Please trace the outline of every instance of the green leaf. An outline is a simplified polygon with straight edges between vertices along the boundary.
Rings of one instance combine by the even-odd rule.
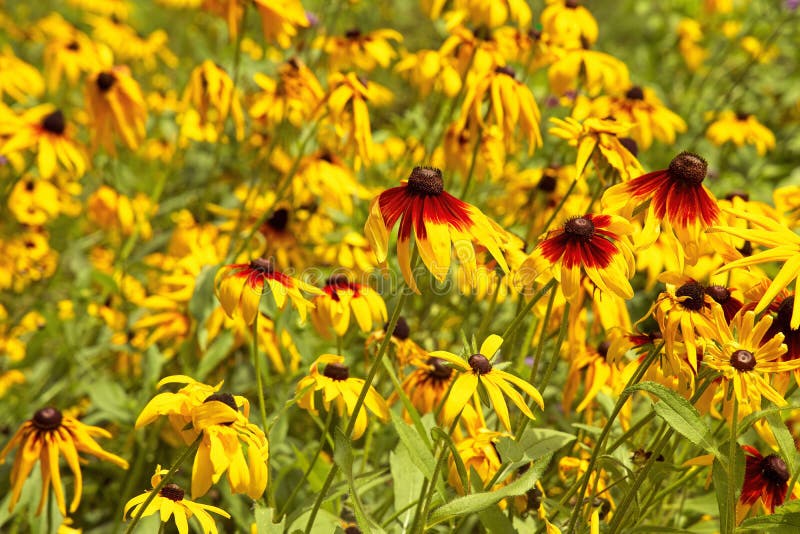
[[[418,499],[420,490],[424,480],[422,474],[418,469],[412,468],[411,453],[402,441],[395,450],[390,453],[389,463],[393,481],[394,497],[394,508],[397,512],[407,507]],[[410,522],[413,512],[413,507],[409,507],[405,512],[398,516],[396,521],[401,525],[402,531],[407,531],[410,526]]]
[[[94,407],[96,407],[99,413],[103,414],[116,422],[131,424],[134,422],[134,415],[130,409],[134,404],[125,391],[119,384],[110,380],[101,380],[91,385],[88,389],[88,393]]]
[[[435,468],[435,459],[431,451],[415,429],[403,421],[401,417],[392,411],[390,413],[393,425],[401,441],[406,447],[410,453],[410,460],[423,474],[428,479],[432,479]]]
[[[478,513],[478,517],[483,525],[489,533],[503,534],[516,531],[511,521],[497,506],[486,509]]]
[[[427,527],[472,513],[479,512],[494,505],[504,498],[521,495],[533,487],[549,463],[550,456],[538,462],[520,477],[509,484],[491,492],[485,492],[468,495],[458,498],[435,509],[430,515]]]
[[[231,330],[224,330],[213,341],[203,355],[195,373],[195,378],[200,381],[204,380],[206,376],[220,364],[228,355],[234,343],[234,336]]]
[[[256,502],[254,512],[256,525],[258,534],[283,534],[285,527],[285,518],[278,523],[274,523],[274,509],[262,505]]]
[[[353,456],[351,444],[349,439],[338,426],[334,432],[334,460],[346,477],[350,493],[350,497],[359,527],[364,534],[370,534],[374,533],[379,534],[384,532],[382,528],[369,517],[364,508],[361,499],[364,492],[363,487],[357,487],[352,470]]]
[[[777,513],[770,515],[756,517],[745,520],[736,530],[738,532],[768,532],[771,534],[795,534],[800,531],[800,512],[791,512],[793,513],[781,514]]]
[[[200,327],[201,331],[205,332],[204,326],[207,318],[216,306],[216,299],[214,289],[214,281],[217,270],[217,266],[206,266],[198,276],[195,282],[195,288],[188,305],[189,314],[194,317]],[[205,349],[205,340],[203,336],[198,336],[198,342],[200,343],[201,349]]]
[[[698,411],[685,399],[664,386],[653,382],[644,382],[639,384],[631,386],[624,391],[622,395],[630,394],[634,391],[645,391],[655,395],[661,400],[653,405],[655,413],[660,417],[674,430],[696,445],[718,458],[722,456],[716,444],[706,423],[702,420]]]
[[[782,454],[789,468],[790,473],[795,473],[798,467],[797,463],[797,451],[794,440],[790,432],[785,423],[778,413],[771,413],[766,416],[767,423],[768,422]]]

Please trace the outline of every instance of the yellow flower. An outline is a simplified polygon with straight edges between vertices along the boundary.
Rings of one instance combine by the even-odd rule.
[[[31,97],[37,98],[44,92],[44,81],[38,71],[32,66],[16,57],[9,46],[4,46],[0,55],[0,102],[6,94],[18,102],[23,102]]]
[[[428,358],[428,353],[410,338],[411,330],[405,318],[400,316],[389,340],[394,348],[394,355],[397,361],[400,376],[403,376],[405,366],[417,360],[426,361]],[[371,334],[365,342],[366,352],[370,355],[374,356],[377,352],[379,343],[385,338],[386,332],[384,328]]]
[[[18,181],[12,190],[8,200],[9,209],[20,223],[35,226],[39,226],[57,217],[60,211],[59,200],[59,190],[51,183],[45,180],[37,180],[31,177],[27,177]]]
[[[250,116],[259,121],[263,122],[266,127],[273,127],[285,120],[298,127],[315,116],[324,97],[324,92],[314,73],[298,59],[293,58],[279,66],[277,79],[260,73],[254,74],[254,80],[261,90],[255,97],[249,111]]]
[[[175,69],[178,65],[178,59],[167,46],[168,38],[167,32],[161,28],[147,35],[141,34],[138,30],[118,18],[92,15],[85,15],[85,21],[93,27],[92,36],[98,41],[107,45],[114,52],[114,57],[118,63],[123,64],[136,61],[148,70],[152,70],[156,67],[158,59],[171,69]],[[99,65],[95,65],[91,70],[96,70]],[[106,67],[110,67],[112,62],[109,61]]]
[[[240,94],[233,81],[224,69],[207,59],[191,72],[189,83],[183,93],[181,102],[186,109],[178,119],[181,126],[181,136],[196,141],[217,142],[224,130],[228,115],[232,117],[235,129],[236,138],[240,140],[244,138],[244,116],[240,100]]]
[[[347,30],[343,36],[321,36],[315,39],[312,46],[323,50],[328,56],[329,67],[331,71],[341,71],[351,69],[370,71],[379,66],[386,68],[397,54],[389,41],[402,42],[403,38],[399,32],[391,29],[381,29],[366,33],[357,28]]]
[[[262,29],[265,39],[269,42],[276,42],[282,48],[289,48],[291,40],[297,33],[299,28],[304,28],[310,25],[304,9],[299,0],[254,0],[255,5],[261,17]],[[232,32],[232,37],[236,37],[236,32]]]
[[[108,152],[114,153],[113,135],[118,135],[129,148],[136,149],[145,135],[145,125],[147,118],[147,111],[145,102],[138,84],[131,76],[128,67],[114,67],[113,69],[99,72],[87,80],[86,91],[87,105],[91,126],[92,139],[95,145],[102,144]]]
[[[179,534],[189,534],[188,519],[195,516],[200,524],[203,534],[217,534],[218,530],[213,518],[208,512],[212,512],[230,519],[230,514],[221,509],[213,506],[193,502],[184,498],[184,491],[177,484],[169,483],[164,486],[145,509],[141,510],[144,503],[150,496],[150,490],[129,500],[126,504],[123,513],[123,519],[130,513],[131,517],[137,516],[141,512],[141,518],[158,513],[163,524],[173,516]],[[162,470],[159,464],[151,480],[153,489],[160,484],[163,476],[167,474],[168,470]]]
[[[37,462],[41,462],[42,492],[37,514],[41,512],[48,499],[50,486],[52,485],[58,507],[62,514],[66,515],[67,511],[59,464],[59,453],[63,454],[74,477],[74,495],[69,509],[70,513],[75,512],[80,504],[82,492],[82,478],[79,453],[83,452],[112,463],[124,469],[128,469],[128,462],[121,458],[102,449],[94,438],[99,437],[110,438],[111,434],[102,428],[86,425],[72,417],[62,414],[57,408],[47,407],[37,411],[32,418],[20,427],[0,454],[0,463],[4,462],[7,455],[13,448],[18,448],[11,474],[12,491],[9,510],[13,510],[20,496],[24,483]]]
[[[582,48],[561,51],[548,69],[548,81],[553,92],[557,95],[563,95],[570,91],[577,91],[579,84],[591,97],[604,90],[610,93],[614,93],[623,91],[630,86],[630,78],[627,66],[620,60],[606,53]]]
[[[576,0],[547,0],[547,6],[541,13],[542,32],[548,34],[553,44],[567,48],[577,48],[585,44],[591,47],[597,40],[599,31],[596,20],[590,12]]]
[[[81,75],[95,70],[99,67],[111,66],[111,54],[108,48],[94,42],[83,33],[76,30],[70,26],[70,34],[50,40],[44,50],[44,63],[48,86],[54,90],[59,87],[62,77],[66,77],[69,84],[75,84]]]
[[[446,424],[452,423],[467,403],[473,398],[476,407],[480,406],[478,395],[478,385],[483,386],[499,420],[508,431],[510,431],[510,420],[505,395],[528,417],[533,420],[534,416],[524,399],[512,386],[516,386],[529,396],[543,409],[543,400],[539,392],[528,382],[500,369],[493,368],[491,361],[499,350],[503,342],[502,337],[492,334],[482,344],[478,353],[471,355],[467,361],[452,353],[445,351],[435,351],[430,353],[431,357],[439,358],[452,364],[462,373],[456,378],[442,410],[442,417]]]
[[[433,91],[440,92],[451,98],[456,96],[461,88],[461,77],[452,58],[445,57],[437,50],[421,50],[413,54],[405,53],[400,61],[394,67],[396,71],[408,77],[412,84],[416,86],[422,96],[426,96]]]
[[[487,484],[495,475],[502,463],[494,443],[504,434],[486,429],[480,429],[475,435],[466,437],[456,443],[456,448],[467,473],[466,489],[462,483],[454,458],[449,457],[448,482],[456,489],[457,493],[464,495],[467,488],[471,490],[473,486],[471,479],[473,472],[477,474],[483,485]],[[499,481],[491,488],[485,488],[486,491],[491,491],[504,485],[504,481]]]
[[[453,4],[453,10],[463,12],[476,27],[483,26],[490,28],[495,28],[502,25],[509,20],[513,21],[520,27],[527,27],[530,23],[532,15],[530,7],[525,0],[455,0]]]
[[[275,270],[271,261],[266,259],[258,259],[246,264],[229,264],[220,269],[215,278],[215,292],[226,313],[232,317],[235,310],[239,309],[246,324],[252,324],[258,310],[262,294],[268,289],[278,308],[283,309],[286,304],[287,295],[298,311],[302,320],[305,320],[308,310],[314,307],[314,304],[306,300],[301,294],[301,290],[314,294],[322,294],[321,290],[298,279],[293,278]]]
[[[309,367],[309,374],[299,381],[296,389],[298,406],[314,414],[318,413],[315,397],[317,392],[322,392],[322,403],[326,411],[330,411],[333,403],[340,418],[346,412],[351,415],[364,384],[365,380],[350,377],[348,366],[344,364],[344,356],[329,354],[323,354]],[[364,409],[359,410],[353,431],[353,440],[359,439],[367,428],[367,409],[383,421],[389,421],[389,411],[386,402],[371,385],[364,400]],[[320,365],[325,365],[321,373],[319,369]]]
[[[703,64],[709,53],[706,49],[699,44],[703,38],[703,31],[699,22],[693,19],[684,18],[680,21],[677,27],[677,31],[679,38],[679,49],[687,65],[692,72],[697,71]]]
[[[732,382],[735,395],[740,407],[739,414],[740,418],[761,409],[762,396],[778,406],[785,406],[787,402],[783,396],[774,389],[770,383],[770,375],[791,371],[800,367],[800,358],[781,362],[781,358],[787,351],[783,334],[779,333],[770,339],[764,339],[773,321],[772,316],[766,315],[756,322],[754,311],[749,311],[737,314],[729,325],[721,309],[717,307],[714,312],[716,330],[706,347],[706,356],[702,363],[720,372],[726,383]]]
[[[27,110],[18,117],[0,117],[0,137],[7,135],[8,137],[0,147],[0,157],[28,149],[33,149],[37,154],[37,165],[41,177],[47,179],[53,176],[59,164],[74,176],[79,177],[85,173],[87,166],[85,156],[80,147],[73,139],[74,129],[66,120],[62,111],[49,104],[43,104]]]
[[[322,290],[322,294],[314,298],[313,302],[315,306],[311,313],[312,323],[321,335],[328,337],[331,329],[339,336],[344,336],[349,327],[351,316],[355,316],[356,321],[360,330],[365,333],[370,332],[373,327],[373,322],[387,322],[387,313],[385,303],[379,294],[369,286],[348,281],[347,275],[338,274],[329,278]]]
[[[221,477],[226,471],[232,493],[244,493],[254,499],[259,498],[265,490],[268,479],[267,463],[269,456],[268,440],[262,430],[249,422],[249,402],[243,397],[219,392],[223,382],[211,386],[198,382],[186,376],[178,375],[164,378],[159,382],[158,387],[172,383],[183,383],[187,385],[175,393],[159,393],[143,409],[136,421],[136,429],[140,428],[152,422],[160,416],[167,416],[174,430],[179,433],[188,445],[201,433],[202,438],[195,456],[192,472],[192,497],[196,498],[206,493]]]
[[[150,219],[157,210],[157,206],[153,205],[149,197],[141,193],[132,198],[123,195],[108,186],[103,185],[90,195],[87,201],[88,219],[101,228],[110,231],[115,231],[125,236],[131,235],[135,233],[143,240],[149,240],[152,236],[152,228],[150,224]]]
[[[718,146],[731,141],[735,146],[740,147],[746,144],[753,145],[761,156],[765,155],[767,151],[775,148],[776,140],[774,134],[757,120],[753,115],[745,113],[734,113],[730,111],[722,111],[714,122],[709,125],[705,136],[713,143]]]
[[[444,360],[432,356],[425,359],[418,359],[411,363],[417,368],[407,376],[402,383],[402,387],[414,407],[420,414],[433,413],[440,405],[448,392],[453,379],[453,369],[445,364]],[[397,395],[393,394],[391,401],[396,399]],[[408,414],[404,412],[406,419],[410,419]]]

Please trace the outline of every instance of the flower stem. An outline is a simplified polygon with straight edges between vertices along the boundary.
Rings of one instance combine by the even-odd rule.
[[[351,413],[347,428],[344,432],[345,436],[351,436],[356,423],[357,417],[364,403],[365,399],[388,348],[391,338],[390,333],[394,331],[409,293],[404,287],[388,324],[385,330],[387,334],[382,341],[375,359],[372,363],[359,395]],[[322,503],[338,471],[338,466],[334,462],[313,505],[304,533],[309,534]]]
[[[261,361],[259,357],[258,344],[258,319],[260,314],[257,310],[252,326],[252,339],[251,352],[254,364],[257,382],[257,392],[259,403],[259,407],[262,424],[264,428],[264,433],[268,435],[269,431],[269,426],[266,411],[266,406],[264,394],[264,387],[261,368]]]
[[[728,455],[728,462],[727,507],[726,511],[728,515],[726,522],[727,528],[724,534],[731,533],[735,530],[736,520],[736,506],[737,502],[736,493],[737,489],[736,464],[737,444],[739,409],[738,404],[738,399],[735,393],[731,391],[733,407],[730,428],[730,435]],[[731,383],[731,390],[733,390],[733,386]]]
[[[549,291],[554,287],[556,283],[555,279],[551,279],[546,285],[542,287],[517,315],[502,334],[501,337],[505,339],[518,328],[520,324],[539,300]]]
[[[201,432],[194,441],[190,444],[173,464],[168,471],[162,478],[158,485],[150,491],[148,497],[142,504],[131,522],[126,529],[125,534],[132,534],[143,514],[153,500],[159,493],[170,481],[181,466],[198,448],[203,437]]]

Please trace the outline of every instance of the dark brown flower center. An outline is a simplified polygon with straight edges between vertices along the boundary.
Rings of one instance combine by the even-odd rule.
[[[712,285],[705,288],[705,293],[709,295],[716,302],[720,304],[727,302],[731,295],[729,290],[723,286],[717,285]]]
[[[270,259],[262,258],[254,260],[250,263],[250,268],[258,271],[264,274],[270,274],[274,273],[275,269],[273,263]]]
[[[585,242],[590,241],[594,235],[595,231],[594,223],[588,217],[576,217],[571,219],[565,224],[564,229],[565,233],[566,233]]]
[[[492,369],[492,365],[486,356],[478,353],[470,356],[468,363],[475,374],[481,375],[489,373]]]
[[[515,72],[511,67],[507,66],[501,66],[495,68],[495,73],[507,75],[513,79],[515,79],[516,74]]]
[[[410,332],[410,328],[405,318],[401,316],[398,319],[392,334],[395,338],[402,340],[408,339]]]
[[[354,28],[347,30],[345,33],[345,37],[348,39],[357,39],[361,37],[362,33],[360,29],[358,28]]]
[[[737,249],[743,256],[747,257],[753,254],[753,247],[751,241],[747,240],[743,243],[742,247],[738,247]]]
[[[682,152],[671,161],[667,171],[670,177],[681,182],[691,185],[698,185],[703,182],[706,176],[708,166],[706,161],[701,157],[695,154],[687,152]]]
[[[354,525],[351,525],[344,529],[345,534],[362,534],[362,532],[360,528],[359,527]]]
[[[235,411],[238,411],[238,409],[234,398],[232,394],[222,392],[224,393],[215,393],[207,397],[203,402],[206,403],[213,401],[217,401],[222,403],[228,406]]]
[[[25,182],[25,190],[29,192],[33,192],[36,186],[35,182],[31,180],[29,180]]]
[[[621,144],[635,157],[639,156],[638,155],[638,145],[636,141],[631,138],[626,137],[618,139]]]
[[[536,188],[543,192],[547,193],[551,193],[555,190],[557,185],[557,181],[555,177],[548,175],[544,175],[539,181]]]
[[[731,355],[730,362],[731,366],[741,372],[748,372],[754,369],[756,365],[756,359],[753,353],[746,350],[742,349],[736,351]]]
[[[790,480],[790,474],[787,465],[781,457],[775,454],[771,454],[763,459],[761,467],[763,476],[776,485],[781,485],[785,484]]]
[[[430,196],[436,196],[441,194],[444,190],[442,174],[440,170],[432,167],[414,167],[408,180],[408,187],[415,193]]]
[[[61,426],[63,418],[62,414],[58,409],[51,407],[46,407],[37,411],[34,415],[32,419],[33,426],[40,431],[52,431],[57,429]]]
[[[280,208],[275,210],[266,222],[269,227],[277,231],[284,231],[288,225],[289,219],[289,211],[285,208]]]
[[[736,115],[737,120],[741,121],[745,121],[748,120],[751,115],[751,114],[744,112],[737,112]]]
[[[598,354],[604,358],[604,359],[607,357],[609,348],[610,348],[610,342],[608,341],[603,341],[598,345],[596,351],[597,349]]]
[[[101,92],[106,92],[111,89],[116,81],[116,78],[114,74],[110,72],[102,72],[97,76],[96,83],[98,87]]]
[[[787,335],[792,331],[791,326],[791,320],[793,309],[795,296],[793,295],[783,299],[778,308],[775,324],[781,332]]]
[[[631,100],[644,100],[644,96],[643,89],[639,86],[633,86],[625,93],[626,99]]]
[[[433,368],[428,371],[428,376],[438,381],[446,381],[452,376],[452,370],[450,367],[446,366],[444,361],[438,358],[431,357],[425,362]]]
[[[183,500],[185,493],[183,489],[176,484],[170,483],[164,486],[159,492],[159,495],[163,497],[171,500],[177,502]]]
[[[333,380],[338,381],[346,381],[349,377],[349,369],[347,365],[336,363],[330,363],[326,365],[323,371],[323,375]]]
[[[80,50],[80,44],[76,41],[71,41],[67,46],[66,48],[71,51],[76,51]]]
[[[537,488],[533,488],[526,493],[527,509],[532,511],[536,511],[540,508],[543,496],[542,492]]]
[[[63,134],[66,126],[64,114],[61,110],[57,110],[44,117],[42,124],[43,128],[49,132],[59,135]]]
[[[740,198],[745,201],[749,201],[749,195],[746,191],[737,190],[729,193],[724,198],[731,201],[736,198]]]
[[[699,311],[705,305],[704,298],[704,289],[702,285],[696,282],[692,281],[681,286],[676,292],[676,297],[689,297],[681,302],[684,308],[694,311]]]
[[[571,9],[575,9],[580,5],[578,0],[566,0],[564,4],[566,8]]]

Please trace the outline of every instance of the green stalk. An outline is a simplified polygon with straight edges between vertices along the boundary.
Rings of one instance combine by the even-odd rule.
[[[739,413],[738,400],[735,394],[732,390],[732,394],[733,412],[730,427],[730,434],[728,456],[728,465],[727,510],[728,514],[727,523],[728,529],[725,534],[731,533],[735,530],[736,520],[736,507],[737,501],[736,494],[737,486],[735,460],[737,452],[738,417]],[[730,388],[733,390],[733,383]]]
[[[143,513],[154,499],[172,478],[181,466],[198,448],[204,434],[200,433],[191,445],[190,444],[173,464],[156,487],[151,490],[147,498],[142,504],[131,522],[126,529],[125,534],[132,534],[136,526],[141,518]]]
[[[265,434],[269,434],[269,425],[266,412],[266,406],[264,394],[264,388],[260,361],[258,347],[258,318],[261,313],[257,310],[252,326],[252,337],[251,354],[253,359],[257,382],[257,392],[259,403],[260,414]]]

